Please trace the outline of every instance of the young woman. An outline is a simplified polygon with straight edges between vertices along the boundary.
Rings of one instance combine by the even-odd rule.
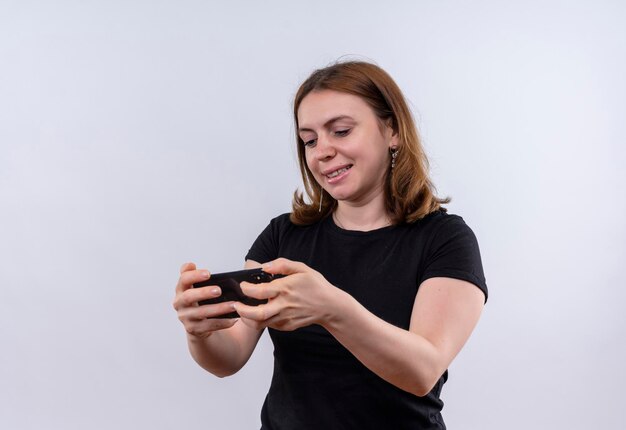
[[[173,305],[187,331],[190,352],[199,365],[219,377],[234,374],[247,362],[266,326],[275,346],[273,379],[261,413],[262,429],[444,429],[440,396],[449,365],[469,337],[478,320],[488,294],[476,237],[462,219],[440,207],[448,201],[436,197],[428,175],[428,164],[411,115],[401,91],[387,73],[375,65],[362,62],[344,62],[316,71],[300,86],[294,105],[299,163],[308,200],[296,192],[292,212],[273,219],[247,252],[245,268],[262,267],[267,273],[287,275],[264,285],[241,284],[245,295],[270,301],[265,305],[253,306],[230,302],[198,307],[197,301],[220,296],[219,288],[190,289],[191,284],[208,279],[210,274],[191,263],[183,264]],[[234,311],[241,319],[210,318]]]

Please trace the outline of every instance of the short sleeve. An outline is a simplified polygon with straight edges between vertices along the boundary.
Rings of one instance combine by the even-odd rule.
[[[447,215],[434,232],[430,244],[426,250],[422,274],[418,282],[420,284],[427,279],[435,277],[448,277],[467,281],[477,286],[484,294],[486,303],[488,296],[488,292],[477,239],[470,227],[464,221],[461,217],[454,215]]]
[[[269,224],[261,233],[254,242],[245,257],[245,260],[252,260],[260,263],[264,263],[278,258],[280,225],[285,223],[285,216],[288,220],[288,214],[284,214],[272,220]]]

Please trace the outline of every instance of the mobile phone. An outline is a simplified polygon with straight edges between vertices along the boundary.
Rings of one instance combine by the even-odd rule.
[[[223,293],[218,297],[197,302],[200,305],[215,304],[230,301],[237,301],[247,305],[254,306],[267,303],[267,299],[260,300],[245,295],[241,289],[240,282],[247,282],[257,284],[270,282],[274,279],[283,277],[283,275],[275,275],[265,272],[260,268],[212,274],[211,277],[207,280],[192,284],[194,288],[199,288],[207,286],[219,286]],[[217,316],[210,318],[236,318],[240,316],[234,311],[230,313]]]

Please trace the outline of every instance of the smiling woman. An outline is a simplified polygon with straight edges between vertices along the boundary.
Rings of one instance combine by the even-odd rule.
[[[199,365],[217,376],[229,376],[242,368],[251,355],[263,330],[267,327],[274,344],[274,375],[261,413],[262,429],[334,429],[357,428],[444,429],[440,394],[447,377],[447,369],[473,331],[488,295],[476,237],[460,216],[450,215],[440,206],[448,201],[436,197],[428,175],[428,164],[408,108],[398,87],[382,69],[366,62],[341,63],[316,71],[300,86],[294,105],[299,160],[308,202],[296,192],[292,212],[273,219],[252,246],[246,257],[246,268],[262,267],[265,272],[282,276],[262,285],[240,284],[244,295],[268,301],[256,307],[233,301],[199,306],[198,302],[221,296],[220,287],[192,289],[193,282],[210,283],[210,274],[191,263],[183,265],[173,304],[187,331],[190,352]],[[223,318],[234,310],[241,319]]]
[[[428,176],[428,161],[420,141],[411,113],[399,87],[385,71],[373,64],[361,62],[346,62],[315,71],[301,86],[294,100],[294,119],[297,126],[298,156],[306,194],[312,202],[326,202],[317,207],[306,203],[301,194],[296,194],[292,222],[299,224],[308,224],[318,221],[334,210],[337,202],[328,189],[317,185],[321,183],[312,173],[307,156],[311,138],[316,136],[303,121],[308,121],[307,115],[315,115],[309,108],[310,103],[304,101],[313,98],[326,99],[326,106],[342,99],[351,103],[363,117],[367,116],[370,124],[375,121],[381,134],[392,132],[387,138],[389,154],[382,157],[390,163],[391,155],[395,154],[393,175],[385,173],[382,183],[386,207],[394,222],[412,222],[440,208],[441,204],[449,203],[449,199],[440,199],[435,196],[434,188]],[[347,123],[343,130],[339,127],[334,131],[337,138],[351,130]],[[319,93],[327,93],[327,97],[319,97]],[[331,111],[341,111],[333,105]],[[333,92],[335,97],[330,96],[327,92]],[[338,114],[337,120],[345,114]],[[343,108],[350,109],[350,105]]]
[[[347,205],[356,206],[365,205],[377,196],[383,196],[383,183],[389,167],[388,152],[393,148],[397,148],[397,137],[390,126],[381,124],[371,108],[360,98],[353,95],[330,90],[323,90],[309,93],[301,102],[298,110],[299,136],[303,142],[306,165],[320,189],[324,189],[335,200]],[[387,219],[380,219],[385,225],[391,222]]]

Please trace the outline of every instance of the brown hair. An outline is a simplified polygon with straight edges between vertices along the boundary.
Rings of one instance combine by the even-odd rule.
[[[432,212],[445,209],[440,206],[449,202],[449,198],[442,199],[435,196],[435,188],[428,176],[428,161],[417,132],[413,117],[400,89],[390,76],[378,66],[366,62],[351,61],[338,63],[315,71],[302,84],[296,94],[293,107],[299,165],[304,185],[304,189],[311,203],[306,202],[302,193],[296,190],[292,204],[293,208],[290,218],[293,223],[299,225],[306,225],[314,223],[332,213],[338,203],[331,195],[318,185],[306,163],[304,143],[298,133],[298,109],[305,96],[314,91],[331,90],[358,96],[370,106],[382,124],[390,124],[394,133],[398,135],[398,151],[394,169],[387,171],[384,188],[386,207],[394,224],[405,222],[410,223],[420,219]],[[320,197],[322,202],[320,211]]]

